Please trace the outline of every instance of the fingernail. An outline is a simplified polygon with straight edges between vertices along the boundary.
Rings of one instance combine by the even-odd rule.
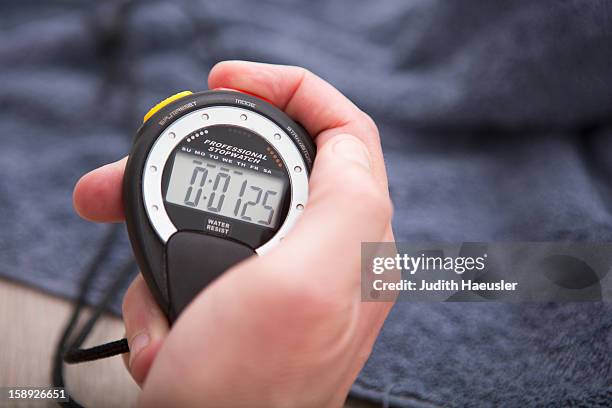
[[[340,155],[346,159],[356,162],[370,169],[370,159],[369,154],[361,142],[354,137],[350,136],[341,139],[336,142],[333,149],[336,154]]]
[[[130,353],[128,365],[129,364],[130,368],[133,360],[137,354],[149,344],[150,339],[147,333],[140,333],[133,338],[129,343]]]

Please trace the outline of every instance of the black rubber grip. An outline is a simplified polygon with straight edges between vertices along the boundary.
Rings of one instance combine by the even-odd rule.
[[[243,260],[255,254],[252,249],[240,243],[217,237],[189,231],[182,231],[172,235],[167,244],[167,265],[170,311],[170,320],[174,321],[181,312],[191,301],[203,289],[228,269]]]

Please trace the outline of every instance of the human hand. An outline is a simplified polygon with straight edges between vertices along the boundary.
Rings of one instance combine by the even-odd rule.
[[[178,318],[171,330],[140,275],[132,284],[124,297],[123,313],[130,350],[128,367],[133,377],[142,387],[140,401],[143,406],[298,406],[311,407],[340,406],[366,359],[392,304],[360,302],[360,242],[394,241],[390,222],[392,210],[378,131],[374,122],[331,85],[302,68],[233,61],[217,64],[209,75],[209,88],[239,89],[265,98],[302,124],[315,139],[318,151],[310,181],[309,200],[302,217],[280,245],[264,256],[250,258],[230,269],[199,294]],[[85,219],[103,222],[117,222],[123,219],[121,190],[125,159],[100,168],[84,176],[75,187],[74,206]]]

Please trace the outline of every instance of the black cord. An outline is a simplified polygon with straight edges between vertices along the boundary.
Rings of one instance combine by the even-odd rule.
[[[115,278],[111,285],[107,288],[101,301],[94,306],[92,313],[88,320],[84,325],[79,333],[74,340],[70,344],[66,353],[72,352],[80,348],[93,328],[98,319],[101,315],[108,307],[119,291],[126,286],[128,279],[132,277],[133,273],[136,269],[135,260],[131,259],[125,263]]]
[[[120,354],[129,353],[129,347],[126,338],[107,343],[87,349],[76,349],[67,351],[64,356],[64,362],[70,364],[91,361],[111,357]]]
[[[90,289],[92,283],[99,267],[102,262],[109,254],[119,231],[119,227],[113,224],[108,230],[98,251],[88,265],[82,282],[79,289],[79,294],[71,316],[63,332],[55,352],[53,360],[52,381],[54,387],[64,387],[63,357],[66,349],[66,345],[75,328],[82,310],[85,305],[85,298]],[[72,407],[79,407],[79,403],[73,403],[71,399],[68,403],[60,403],[60,405]]]
[[[88,265],[82,282],[79,289],[79,295],[70,318],[57,345],[53,361],[52,380],[54,387],[65,387],[63,362],[74,363],[95,360],[129,352],[127,340],[123,339],[88,349],[80,349],[99,317],[107,308],[118,291],[127,284],[136,268],[135,262],[131,259],[124,264],[120,271],[104,293],[101,301],[95,306],[90,317],[77,334],[73,336],[76,327],[80,316],[86,305],[86,299],[95,278],[98,274],[102,263],[109,255],[120,231],[120,225],[112,225],[105,235],[98,251]],[[69,396],[69,402],[59,402],[61,406],[81,408],[83,406]],[[74,337],[73,341],[69,340]]]

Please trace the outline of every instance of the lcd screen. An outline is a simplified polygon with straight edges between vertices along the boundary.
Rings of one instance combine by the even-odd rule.
[[[271,228],[275,228],[277,224],[286,183],[282,178],[241,167],[220,162],[182,152],[177,152],[175,158],[166,195],[166,201],[175,204]]]

